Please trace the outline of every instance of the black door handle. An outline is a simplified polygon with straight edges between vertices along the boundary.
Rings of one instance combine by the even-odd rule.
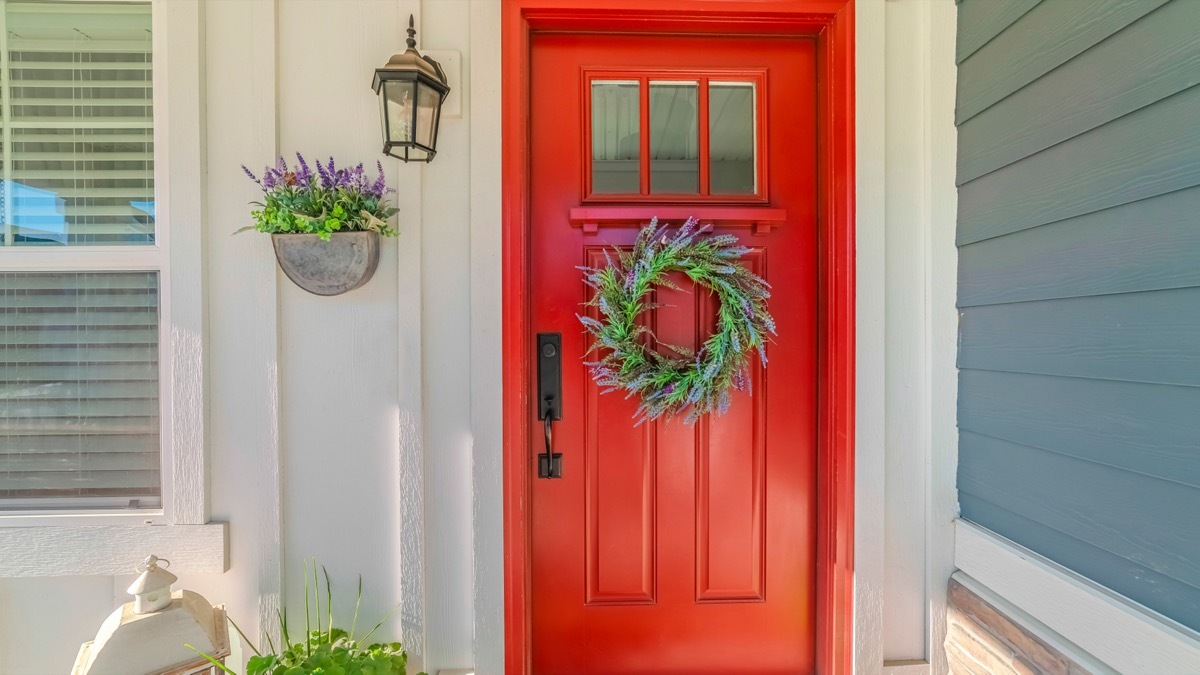
[[[553,451],[552,422],[562,419],[561,342],[561,333],[538,333],[537,339],[538,381],[538,419],[544,422],[545,450],[538,455],[538,478],[562,478],[562,453]]]

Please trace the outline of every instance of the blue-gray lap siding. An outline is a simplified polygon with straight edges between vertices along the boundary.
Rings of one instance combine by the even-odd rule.
[[[960,0],[958,35],[959,333],[959,495],[963,516],[1163,614],[1200,631],[1200,85],[1200,0]]]

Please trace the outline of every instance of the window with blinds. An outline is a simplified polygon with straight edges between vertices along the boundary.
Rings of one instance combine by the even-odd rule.
[[[154,242],[154,186],[151,11],[148,4],[5,1],[4,8],[2,107],[3,140],[0,149],[3,185],[2,205],[6,245],[134,245]]]
[[[4,224],[0,252],[0,511],[20,513],[162,508],[160,357],[160,269],[147,269],[144,257],[124,271],[108,269],[155,242],[151,13],[149,3],[0,0],[0,218]],[[82,267],[69,247],[109,247],[103,271]],[[39,254],[36,272],[23,263],[28,255]],[[156,250],[151,259],[165,261],[166,253]]]
[[[158,334],[158,276],[156,272],[0,273],[0,509],[44,508],[51,502],[55,508],[152,507],[160,506]]]

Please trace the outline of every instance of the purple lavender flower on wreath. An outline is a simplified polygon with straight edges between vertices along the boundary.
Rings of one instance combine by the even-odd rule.
[[[746,390],[752,386],[746,369],[748,357],[755,350],[765,366],[764,333],[774,334],[774,323],[766,310],[766,284],[736,260],[751,251],[730,234],[700,237],[713,231],[710,223],[697,229],[698,220],[690,218],[673,234],[657,218],[641,229],[630,251],[617,251],[616,257],[603,250],[606,266],[582,269],[585,283],[596,291],[589,304],[599,308],[600,318],[578,317],[594,341],[589,351],[599,350],[603,357],[589,368],[612,389],[625,392],[627,397],[642,397],[634,417],[637,423],[679,415],[689,424],[706,414],[727,412],[732,403],[729,389]],[[681,273],[721,298],[720,331],[702,342],[697,352],[672,348],[680,357],[667,357],[662,350],[643,342],[640,336],[654,336],[634,315],[642,314],[647,288],[666,282],[666,274]]]

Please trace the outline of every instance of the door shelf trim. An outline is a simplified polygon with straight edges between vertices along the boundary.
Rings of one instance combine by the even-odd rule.
[[[718,207],[697,204],[688,206],[620,206],[604,207],[598,206],[570,208],[569,221],[573,227],[581,228],[586,235],[596,233],[600,227],[627,226],[643,226],[655,217],[664,222],[680,223],[692,215],[697,216],[702,224],[710,223],[727,227],[751,227],[754,234],[765,234],[786,221],[787,213],[785,209],[752,207]]]
[[[542,31],[621,32],[720,35],[778,35],[811,37],[817,42],[818,124],[818,329],[819,335],[818,410],[816,642],[817,672],[829,675],[853,672],[855,352],[855,221],[854,1],[848,0],[659,0],[648,10],[646,0],[504,0],[501,8],[502,134],[503,401],[504,570],[505,672],[514,675],[531,674],[531,484],[529,416],[533,337],[528,288],[531,257],[530,208],[530,35]]]

